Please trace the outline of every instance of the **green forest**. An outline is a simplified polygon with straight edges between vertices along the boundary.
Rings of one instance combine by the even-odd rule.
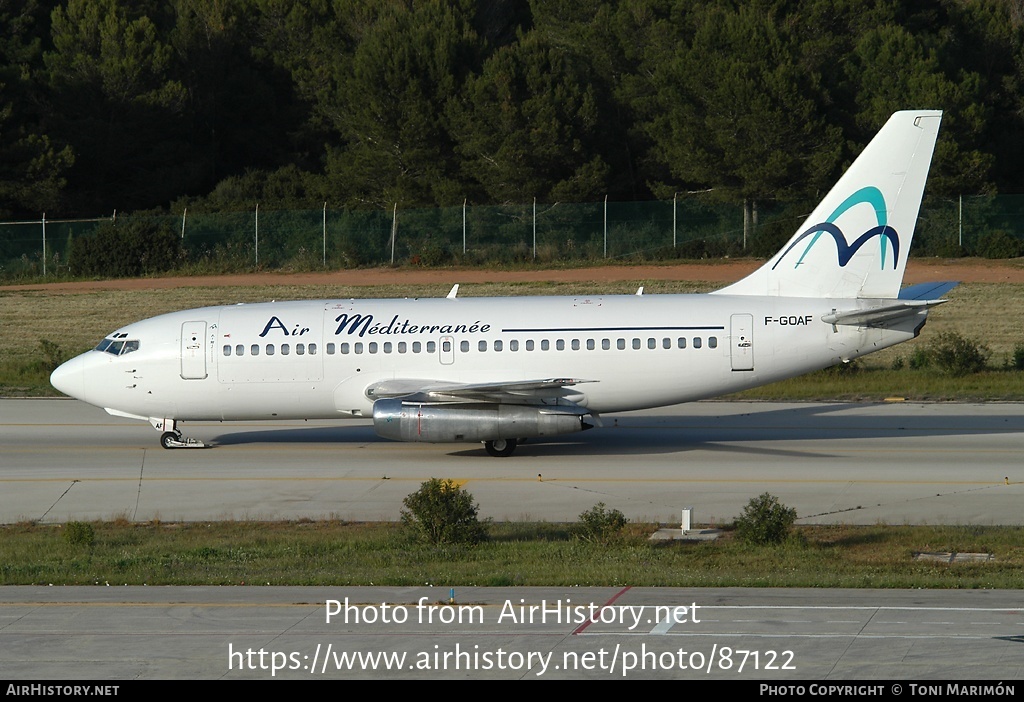
[[[569,202],[669,200],[677,193],[703,192],[724,204],[811,198],[825,191],[893,111],[914,107],[946,111],[929,183],[930,196],[1024,193],[1024,41],[1024,5],[1017,1],[807,0],[433,0],[0,0],[0,219],[98,216],[112,212],[234,211],[253,207],[370,209]]]

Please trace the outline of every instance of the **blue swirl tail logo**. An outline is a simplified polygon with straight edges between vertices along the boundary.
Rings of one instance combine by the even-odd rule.
[[[811,249],[825,232],[835,240],[839,267],[845,267],[856,253],[866,242],[875,237],[879,237],[881,269],[885,269],[887,248],[886,241],[893,249],[892,267],[895,271],[899,258],[899,238],[896,230],[887,225],[887,210],[883,195],[876,187],[868,186],[855,192],[836,208],[826,221],[813,226],[798,236],[784,251],[773,266],[772,271],[802,241],[811,237],[793,268],[800,266]],[[841,215],[854,206],[862,203],[870,205],[875,211],[877,226],[871,228],[862,234],[851,244],[847,240],[845,235],[835,222]]]

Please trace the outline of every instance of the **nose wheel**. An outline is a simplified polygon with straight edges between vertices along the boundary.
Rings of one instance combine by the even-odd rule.
[[[160,439],[161,446],[165,449],[192,448],[205,448],[205,444],[202,441],[182,436],[181,432],[177,427],[177,422],[171,419],[151,418],[150,421],[154,428],[159,430],[163,429]]]

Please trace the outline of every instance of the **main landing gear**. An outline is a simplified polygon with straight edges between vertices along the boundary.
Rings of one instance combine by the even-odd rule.
[[[493,457],[508,457],[513,453],[518,443],[516,439],[498,439],[484,442],[486,452]]]
[[[160,418],[150,418],[151,424],[158,430],[164,430],[160,438],[160,444],[165,449],[190,448],[206,448],[205,444],[199,440],[191,438],[183,437],[180,430],[178,429],[176,420]]]

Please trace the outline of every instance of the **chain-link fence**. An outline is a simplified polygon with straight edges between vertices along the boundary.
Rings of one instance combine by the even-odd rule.
[[[0,280],[74,275],[74,240],[94,236],[98,228],[143,219],[179,237],[181,258],[168,267],[187,272],[217,272],[285,268],[308,270],[391,264],[433,266],[457,263],[472,264],[530,262],[545,264],[579,261],[709,258],[743,255],[770,256],[789,238],[813,206],[812,202],[760,203],[744,234],[744,211],[740,205],[716,203],[692,194],[667,201],[534,204],[364,211],[316,210],[266,210],[255,206],[252,211],[123,216],[85,220],[44,220],[0,223]],[[1013,257],[1024,254],[1024,196],[1009,195],[926,201],[922,208],[913,255]]]

